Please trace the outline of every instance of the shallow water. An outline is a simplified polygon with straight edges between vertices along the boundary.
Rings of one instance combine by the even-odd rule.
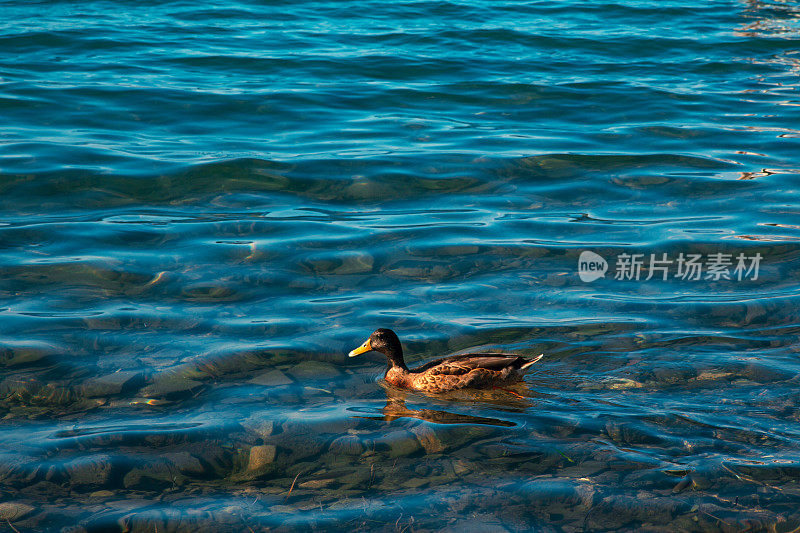
[[[19,530],[331,530],[426,531],[727,530],[791,530],[800,526],[800,398],[798,394],[800,224],[797,108],[800,8],[791,2],[505,2],[225,2],[206,7],[180,2],[0,2],[0,314],[0,517]],[[447,353],[484,349],[546,356],[523,384],[507,389],[431,397],[397,390],[380,382],[386,360],[377,354],[346,358],[376,327],[391,327],[401,335],[410,365]],[[578,257],[591,251],[608,263],[604,278],[582,281]]]

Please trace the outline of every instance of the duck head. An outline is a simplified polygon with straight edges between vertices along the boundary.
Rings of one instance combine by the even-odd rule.
[[[376,351],[382,353],[387,356],[390,366],[395,366],[407,370],[403,357],[403,353],[400,341],[396,334],[391,329],[381,328],[374,331],[368,339],[357,348],[349,352],[348,356],[353,357],[371,351]]]

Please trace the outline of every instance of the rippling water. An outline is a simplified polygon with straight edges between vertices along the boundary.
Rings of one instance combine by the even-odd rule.
[[[800,6],[791,2],[580,1],[224,2],[202,7],[186,2],[0,2],[0,388],[0,519],[18,530],[137,531],[337,529],[403,531],[741,530],[791,530],[800,526],[800,397],[798,393],[800,226],[798,138]],[[409,364],[476,348],[546,356],[519,388],[432,397],[395,390],[382,383],[383,356],[345,357],[377,327],[392,327],[403,339]],[[579,257],[586,251],[605,275],[585,265],[579,276]]]

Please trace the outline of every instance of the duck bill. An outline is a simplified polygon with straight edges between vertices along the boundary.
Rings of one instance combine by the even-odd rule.
[[[369,338],[361,346],[349,352],[348,357],[354,357],[363,353],[368,352],[372,350]]]

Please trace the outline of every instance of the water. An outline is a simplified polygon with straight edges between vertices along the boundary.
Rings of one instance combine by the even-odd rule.
[[[359,530],[395,531],[753,530],[792,530],[800,525],[800,398],[797,393],[800,208],[797,127],[800,7],[791,2],[580,1],[248,2],[94,2],[0,2],[0,343],[0,517],[20,531]],[[450,352],[492,349],[546,357],[518,388],[433,397],[395,390],[382,383],[383,356],[345,357],[377,327],[392,327],[401,336],[411,366]],[[588,250],[608,263],[604,278],[581,281],[578,257]],[[697,280],[685,262],[693,257],[703,268]],[[640,271],[625,268],[625,258],[641,261]]]

